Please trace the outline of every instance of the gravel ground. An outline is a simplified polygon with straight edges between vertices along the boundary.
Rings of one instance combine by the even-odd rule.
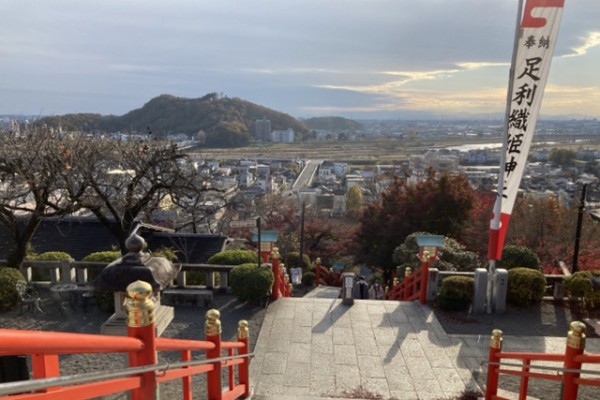
[[[204,326],[206,310],[214,308],[221,312],[222,341],[236,341],[238,321],[244,319],[249,322],[249,346],[252,353],[267,309],[263,306],[247,304],[239,301],[229,294],[214,295],[213,302],[207,307],[183,304],[175,306],[175,317],[163,333],[162,337],[204,340]],[[85,312],[81,309],[61,311],[59,306],[48,297],[44,302],[45,314],[25,312],[20,316],[18,310],[0,314],[0,328],[99,334],[103,321],[110,317],[110,313],[103,312],[95,308]],[[65,375],[114,369],[119,366],[126,367],[127,357],[121,354],[86,354],[82,355],[68,355],[60,356],[61,374]],[[180,380],[160,384],[160,399],[177,399],[182,397]],[[194,398],[206,398],[205,374],[193,378],[193,388]],[[180,362],[180,357],[178,352],[159,353],[158,364]],[[104,399],[126,399],[125,395],[105,396]],[[199,352],[194,359],[203,358],[203,352]],[[224,377],[223,384],[228,381]]]
[[[573,304],[545,299],[541,304],[525,308],[519,308],[508,305],[504,314],[472,314],[467,311],[446,311],[434,306],[434,313],[446,332],[450,334],[475,334],[490,335],[493,329],[501,329],[504,335],[523,336],[546,336],[567,337],[570,322],[578,320],[584,322],[589,318],[600,319],[600,311],[589,313]],[[600,337],[590,325],[586,331],[587,337]]]

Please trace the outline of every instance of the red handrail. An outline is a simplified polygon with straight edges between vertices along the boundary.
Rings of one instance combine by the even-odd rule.
[[[501,374],[506,375],[520,376],[521,380],[519,392],[519,399],[526,399],[529,386],[529,378],[557,381],[562,382],[562,400],[576,400],[579,386],[585,385],[590,386],[600,386],[600,379],[580,378],[582,371],[582,364],[600,364],[600,354],[583,354],[585,343],[585,324],[575,321],[570,324],[570,330],[568,334],[566,348],[564,354],[520,352],[502,352],[502,332],[498,330],[492,331],[488,360],[488,371],[485,400],[506,399],[497,395],[499,378]],[[559,367],[554,368],[543,366],[533,366],[531,361],[547,361],[561,363]],[[518,366],[502,360],[521,360],[520,369],[506,369],[501,366]],[[552,369],[554,373],[530,372],[534,369]],[[558,369],[563,375],[555,374]]]
[[[400,282],[396,279],[394,279],[393,285],[390,291],[385,296],[386,300],[411,301],[419,299],[424,303],[426,296],[426,285],[423,281],[423,268],[418,269],[412,274],[410,268],[407,268],[405,274],[404,280]]]
[[[0,355],[25,355],[31,358],[33,380],[0,384],[0,400],[67,399],[89,399],[121,392],[129,392],[132,400],[145,400],[154,398],[157,383],[178,379],[182,380],[183,400],[192,400],[191,376],[206,373],[207,377],[208,398],[218,400],[249,397],[249,372],[248,323],[240,320],[237,341],[222,342],[218,310],[208,310],[205,328],[206,341],[162,338],[156,338],[153,317],[153,304],[148,305],[149,300],[141,296],[132,301],[129,310],[127,337],[55,332],[46,332],[6,329],[0,329]],[[102,353],[128,353],[130,368],[125,370],[67,376],[60,376],[59,354]],[[183,364],[167,368],[157,365],[157,351],[180,351]],[[201,360],[192,362],[191,351],[204,351],[209,364],[199,364],[207,361]],[[229,374],[227,390],[221,387],[221,368],[226,368]],[[222,359],[222,349],[232,358]]]

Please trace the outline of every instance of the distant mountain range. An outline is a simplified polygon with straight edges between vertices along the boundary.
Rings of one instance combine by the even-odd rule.
[[[246,144],[255,137],[254,124],[256,120],[265,118],[271,121],[272,130],[281,130],[292,128],[300,139],[312,129],[353,130],[360,126],[357,122],[343,118],[333,117],[312,118],[305,121],[301,121],[289,115],[237,98],[222,97],[215,93],[210,93],[200,98],[192,99],[164,94],[152,99],[140,108],[121,116],[93,114],[70,114],[58,116],[45,117],[38,121],[54,128],[60,127],[64,130],[140,133],[145,133],[163,137],[173,134],[181,133],[197,135],[208,145],[233,147]]]

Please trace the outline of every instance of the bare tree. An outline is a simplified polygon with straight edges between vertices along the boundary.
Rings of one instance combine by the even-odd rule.
[[[107,227],[118,240],[122,251],[126,251],[125,242],[138,218],[143,213],[150,213],[158,207],[161,199],[172,191],[181,181],[183,160],[187,157],[178,151],[175,145],[163,142],[145,142],[97,140],[90,146],[80,148],[81,153],[73,156],[81,160],[85,160],[86,165],[82,167],[82,173],[87,184],[87,189],[79,204],[88,209]]]
[[[65,136],[44,127],[37,127],[20,134],[0,132],[0,223],[7,229],[13,241],[13,247],[8,260],[9,265],[16,267],[20,266],[26,255],[28,246],[42,220],[49,217],[58,217],[76,211],[79,207],[76,200],[83,192],[84,185],[82,180],[73,176],[71,161],[71,149],[78,148],[81,144],[80,137]]]

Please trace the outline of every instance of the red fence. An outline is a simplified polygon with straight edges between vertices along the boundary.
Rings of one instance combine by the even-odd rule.
[[[281,297],[292,297],[292,285],[289,281],[289,277],[285,270],[285,266],[279,263],[279,254],[277,251],[273,251],[271,255],[272,255],[272,261],[271,266],[274,277],[274,281],[271,293],[271,300],[275,300]]]
[[[404,278],[401,282],[395,277],[391,288],[385,293],[385,300],[413,301],[418,299],[422,305],[426,303],[430,259],[428,258],[423,260],[419,269],[412,273],[410,268],[406,268]]]
[[[320,264],[318,261],[315,265],[315,286],[322,285],[327,286],[342,287],[342,271],[337,271],[332,268],[328,269]]]
[[[0,384],[0,399],[21,400],[46,399],[50,400],[71,399],[89,399],[120,392],[129,392],[132,400],[146,400],[155,398],[158,383],[181,379],[183,392],[181,398],[185,400],[192,400],[191,380],[193,375],[206,374],[208,400],[230,400],[249,397],[249,380],[248,323],[240,320],[237,341],[227,342],[221,340],[220,313],[216,310],[209,310],[206,315],[205,341],[159,338],[155,337],[154,304],[148,297],[152,294],[150,284],[138,281],[131,284],[127,289],[130,299],[128,304],[127,337],[68,333],[0,329],[0,355],[25,355],[31,358],[32,380]],[[60,375],[59,355],[80,353],[127,353],[129,360],[129,368],[124,369],[64,376]],[[182,363],[163,365],[157,365],[157,351],[180,351]],[[222,370],[227,370],[229,379],[227,388],[223,389],[221,383]],[[191,354],[195,351],[205,352],[205,359],[192,361]],[[228,356],[221,356],[226,351]]]
[[[489,352],[487,382],[485,396],[485,400],[510,400],[497,395],[500,375],[511,375],[520,377],[519,399],[526,399],[529,386],[529,378],[550,380],[561,382],[562,386],[562,400],[576,400],[579,387],[583,385],[600,387],[600,378],[582,378],[581,373],[586,372],[594,372],[600,375],[600,371],[584,371],[582,368],[584,364],[600,364],[600,355],[588,354],[583,354],[585,346],[585,324],[575,321],[570,325],[565,352],[560,354],[516,352],[502,352],[502,332],[498,330],[493,330]],[[553,362],[559,364],[555,367],[531,364],[536,361]],[[520,361],[520,363],[512,363],[506,360]],[[533,370],[549,371],[551,372],[533,372]]]

